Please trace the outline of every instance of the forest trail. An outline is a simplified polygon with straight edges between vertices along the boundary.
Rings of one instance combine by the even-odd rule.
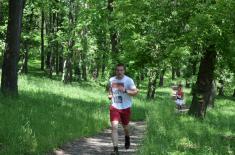
[[[101,133],[92,137],[84,138],[76,140],[75,140],[64,145],[59,149],[54,150],[50,155],[108,155],[112,152],[113,148],[111,137],[111,130],[110,128],[105,130]],[[135,155],[141,142],[143,139],[146,126],[145,122],[140,121],[142,122],[130,122],[130,124],[131,144],[130,149],[126,150],[124,147],[124,134],[123,129],[121,125],[119,125],[118,134],[119,132],[119,154],[122,155]]]

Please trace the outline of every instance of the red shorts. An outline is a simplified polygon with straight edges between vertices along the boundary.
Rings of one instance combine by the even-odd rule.
[[[122,123],[123,125],[127,125],[129,124],[131,112],[130,108],[124,109],[120,109],[122,110],[117,109],[111,105],[110,108],[110,121],[118,121]]]

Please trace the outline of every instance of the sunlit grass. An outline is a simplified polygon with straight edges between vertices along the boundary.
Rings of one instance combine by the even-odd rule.
[[[205,120],[198,120],[194,118],[187,115],[179,114],[175,112],[175,106],[173,101],[169,99],[166,89],[158,90],[163,96],[158,96],[156,100],[155,106],[152,106],[147,116],[147,131],[146,136],[139,154],[144,155],[161,155],[171,154],[169,155],[187,154],[185,155],[192,154],[201,155],[216,154],[220,155],[221,154],[234,154],[235,146],[235,102],[232,100],[221,98],[216,101],[214,109],[209,109]],[[160,100],[160,102],[158,102],[158,97]]]

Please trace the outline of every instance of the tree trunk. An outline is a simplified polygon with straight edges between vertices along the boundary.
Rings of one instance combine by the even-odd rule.
[[[225,96],[224,93],[224,80],[219,80],[220,86],[218,87],[219,93],[218,95],[221,96]]]
[[[72,66],[71,59],[69,58],[67,58],[64,63],[63,70],[62,80],[65,84],[73,82],[72,81]]]
[[[88,28],[84,27],[81,35],[82,39],[82,45],[83,49],[81,53],[81,62],[82,76],[83,80],[87,81],[87,58],[88,46],[87,33],[87,29]]]
[[[29,52],[28,41],[25,41],[24,44],[24,52],[23,59],[22,70],[21,68],[20,73],[28,74],[26,73],[28,73],[28,58]]]
[[[147,98],[148,99],[154,99],[156,87],[156,83],[158,76],[157,75],[157,71],[153,71],[151,72],[150,73],[148,85]]]
[[[197,117],[203,118],[205,116],[206,112],[207,106],[209,103],[210,96],[212,87],[212,82],[214,78],[214,72],[216,59],[216,55],[215,46],[211,46],[206,49],[203,57],[200,64],[199,71],[196,84],[194,89],[193,92],[193,96],[192,103],[190,107],[189,114],[194,116]]]
[[[151,77],[149,77],[148,86],[147,95],[147,99],[150,99],[151,93],[151,84],[152,86],[151,81]]]
[[[233,97],[235,97],[235,90],[234,88]]]
[[[75,69],[75,73],[78,80],[79,82],[81,79],[81,71],[80,66],[80,62],[81,61],[77,62],[77,65]]]
[[[45,63],[45,59],[44,56],[45,58],[44,53],[45,53],[44,48],[44,27],[45,17],[43,8],[41,8],[41,70],[44,70]]]
[[[55,60],[55,64],[56,68],[55,66],[56,70],[55,68],[56,71],[56,74],[59,75],[59,45],[57,41],[56,46],[56,51]]]
[[[101,72],[101,77],[104,78],[105,76],[105,71],[106,67],[104,62],[102,63]]]
[[[175,80],[175,76],[176,72],[174,67],[172,65],[172,80]]]
[[[20,73],[22,73],[27,74],[28,72],[28,63],[29,55],[30,43],[31,43],[29,38],[26,38],[24,41],[24,47],[23,62],[22,67],[20,71]],[[32,8],[30,16],[28,22],[26,19],[26,23],[28,23],[24,25],[27,32],[30,34],[31,28],[31,24],[33,21],[33,14],[34,8]],[[23,9],[25,6],[26,0],[24,0],[23,3]],[[28,18],[27,16],[26,18]]]
[[[188,79],[186,79],[186,88],[190,88],[190,83]]]
[[[59,72],[63,73],[63,60],[64,62],[63,56],[59,56]]]
[[[192,75],[196,75],[197,65],[197,61],[193,60],[195,61],[192,61]]]
[[[49,69],[50,69],[50,61],[51,57],[50,59],[51,56],[51,52],[49,51],[47,51],[46,60],[46,68]]]
[[[164,83],[164,81],[165,69],[164,69],[161,71],[159,83],[159,87],[163,87]]]
[[[2,9],[3,11],[2,7],[3,9],[2,2],[3,1],[0,1],[0,26],[3,22],[3,12]]]
[[[53,52],[50,52],[51,53],[49,63],[49,78],[52,79],[53,72],[54,64],[54,60],[53,62],[54,58]],[[51,51],[53,50],[51,46]]]
[[[157,82],[157,76],[156,74],[152,82],[152,86],[151,90],[152,88],[150,98],[153,99],[154,99],[155,95],[156,87],[156,82],[157,84],[156,80]]]
[[[181,77],[181,73],[180,68],[179,66],[176,70],[176,72],[175,72],[177,77]]]
[[[23,7],[23,0],[16,0],[18,1],[13,0],[9,0],[9,14],[7,31],[6,44],[6,49],[4,53],[4,57],[3,62],[2,69],[1,90],[3,94],[8,95],[18,95],[18,87],[17,83],[18,77],[17,71],[18,73],[18,62],[20,46],[20,38],[22,21]]]
[[[84,61],[83,61],[81,66],[82,70],[82,76],[83,80],[87,81],[87,67]]]
[[[118,46],[117,48],[118,43],[118,39],[117,32],[114,27],[115,26],[111,26],[109,29],[110,33],[110,37],[111,49],[112,62],[114,66],[118,61]],[[114,2],[114,0],[108,0],[108,4],[109,18],[109,22],[110,24],[108,25],[113,25],[112,23],[113,21],[112,14],[114,10],[113,4]]]
[[[213,80],[212,84],[211,93],[210,91],[209,101],[208,105],[212,107],[216,106],[214,104],[214,103],[216,95],[216,84],[215,80]]]

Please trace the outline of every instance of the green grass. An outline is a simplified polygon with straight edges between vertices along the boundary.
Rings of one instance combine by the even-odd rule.
[[[104,128],[108,127],[108,102],[105,96],[104,90],[97,87],[84,87],[77,84],[67,85],[63,85],[62,83],[46,79],[41,79],[29,76],[21,76],[19,84],[20,92],[19,98],[15,99],[8,99],[1,97],[0,112],[1,117],[0,126],[0,132],[1,154],[40,154],[45,151],[51,150],[59,145],[76,137],[86,136],[94,134]]]
[[[205,120],[198,120],[189,116],[185,114],[177,114],[175,111],[175,106],[173,102],[169,97],[169,90],[165,89],[158,90],[157,94],[160,94],[156,100],[158,101],[152,107],[149,111],[147,115],[147,130],[143,145],[138,154],[145,155],[188,155],[192,154],[201,155],[223,155],[227,154],[229,155],[233,155],[235,150],[235,101],[230,98],[218,98],[216,102],[216,108],[208,110]],[[187,89],[186,92],[190,92]]]

